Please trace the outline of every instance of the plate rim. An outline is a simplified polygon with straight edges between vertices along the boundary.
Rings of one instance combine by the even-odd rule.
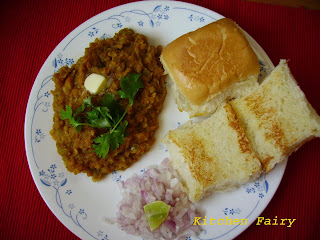
[[[36,178],[36,170],[34,170],[31,161],[32,157],[30,151],[30,143],[32,140],[26,138],[30,135],[28,132],[28,127],[32,125],[33,121],[30,118],[31,111],[33,104],[34,99],[34,95],[41,81],[40,76],[45,72],[46,66],[45,66],[49,60],[55,53],[58,48],[62,46],[62,44],[75,35],[77,31],[86,29],[85,25],[92,21],[100,16],[107,14],[115,10],[120,10],[125,6],[141,6],[141,3],[148,3],[143,1],[137,1],[123,4],[107,9],[89,18],[80,24],[76,27],[63,38],[55,47],[43,63],[33,83],[32,88],[29,95],[25,113],[24,124],[24,137],[25,149],[30,173],[39,193],[49,209],[60,222],[70,231],[79,238],[83,238],[83,233],[74,226],[72,226],[65,220],[63,216],[54,209],[50,202],[51,199],[45,196],[45,192],[40,186],[40,182]],[[181,4],[182,6],[195,7],[209,13],[213,14],[217,14],[223,18],[224,16],[210,9],[191,3],[184,2],[180,1],[147,1],[151,4],[158,4],[168,3]],[[273,198],[281,182],[284,175],[286,169],[287,161],[284,161],[282,164],[284,169],[279,177],[279,181],[274,192],[270,196],[262,210],[256,215],[260,215],[265,209]],[[247,37],[258,46],[259,50],[265,55],[270,62],[268,63],[273,67],[274,67],[273,63],[264,50],[249,34],[245,32]],[[254,220],[250,223],[233,237],[237,237],[238,236],[249,228],[249,226],[256,220]]]

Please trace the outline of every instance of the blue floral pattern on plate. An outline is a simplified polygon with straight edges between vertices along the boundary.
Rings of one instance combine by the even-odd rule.
[[[103,230],[98,230],[97,237],[91,234],[83,227],[83,223],[80,221],[86,220],[88,216],[84,208],[77,208],[74,203],[70,203],[66,206],[62,201],[60,188],[66,186],[68,182],[64,176],[64,172],[56,172],[57,167],[55,164],[51,164],[49,168],[46,171],[44,170],[39,171],[40,180],[43,185],[47,187],[52,187],[55,191],[55,198],[57,206],[61,209],[64,215],[71,219],[74,223],[76,225],[89,235],[94,239],[99,239],[98,237],[103,236]],[[72,193],[72,189],[61,190],[66,194],[70,196]],[[102,239],[107,240],[109,235],[105,235]]]

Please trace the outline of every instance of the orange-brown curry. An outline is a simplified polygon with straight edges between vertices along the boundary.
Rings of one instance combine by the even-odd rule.
[[[50,133],[56,142],[58,152],[61,156],[68,170],[76,174],[84,172],[95,181],[101,180],[105,175],[116,170],[124,170],[140,159],[141,155],[148,151],[155,141],[155,133],[159,126],[158,116],[161,111],[166,94],[164,71],[159,59],[162,50],[161,46],[155,47],[148,45],[148,40],[146,36],[135,33],[130,29],[123,29],[112,38],[102,40],[96,39],[85,51],[85,55],[78,60],[71,68],[64,66],[54,75],[55,89],[52,93],[54,98],[53,107],[54,111],[53,128]],[[114,151],[110,149],[108,155],[102,159],[96,155],[92,146],[93,139],[106,132],[106,130],[84,126],[79,133],[74,127],[69,125],[69,120],[60,120],[60,113],[68,104],[74,112],[90,94],[84,87],[84,81],[89,74],[96,73],[105,76],[110,83],[109,87],[100,94],[92,96],[92,101],[96,106],[105,93],[114,93],[117,97],[117,92],[120,88],[120,78],[132,72],[141,74],[140,78],[144,84],[144,88],[140,89],[135,98],[133,106],[129,110],[125,118],[128,122],[124,144]],[[127,99],[120,99],[120,103],[124,108],[128,104]]]

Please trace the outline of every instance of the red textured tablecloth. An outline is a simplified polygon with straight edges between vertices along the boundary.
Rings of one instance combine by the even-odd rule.
[[[28,97],[37,74],[48,56],[60,41],[76,27],[91,17],[112,7],[129,2],[129,1],[84,0],[44,1],[25,1],[9,0],[1,2],[0,26],[1,40],[0,96],[1,102],[0,116],[1,148],[0,184],[1,188],[0,219],[0,239],[78,239],[75,235],[62,225],[49,209],[41,197],[34,183],[29,170],[25,152],[24,139],[24,120]],[[320,11],[299,9],[240,1],[223,0],[209,1],[192,0],[188,2],[200,5],[233,19],[244,29],[261,45],[276,66],[281,58],[290,59],[289,65],[300,86],[315,109],[320,113],[320,68],[319,64],[320,22]],[[274,197],[261,216],[269,218],[293,218],[297,219],[290,229],[285,226],[258,226],[254,223],[236,239],[318,239],[319,235],[320,209],[320,187],[319,183],[320,167],[320,138],[306,144],[297,152],[290,157],[282,182]]]

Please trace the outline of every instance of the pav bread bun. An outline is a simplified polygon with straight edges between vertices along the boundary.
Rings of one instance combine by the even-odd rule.
[[[227,100],[238,97],[242,97],[249,94],[259,86],[257,82],[260,66],[256,55],[242,31],[235,22],[228,18],[224,18],[182,36],[170,43],[164,48],[160,59],[165,69],[174,82],[173,87],[175,100],[178,105],[180,111],[185,111],[189,113],[190,117],[211,115],[217,108],[217,107]]]

